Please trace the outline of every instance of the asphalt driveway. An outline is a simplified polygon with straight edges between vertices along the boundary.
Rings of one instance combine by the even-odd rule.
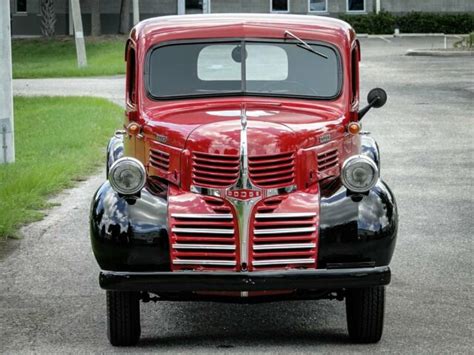
[[[364,119],[364,129],[370,130],[382,149],[382,175],[397,196],[400,214],[399,239],[392,265],[393,280],[388,289],[384,338],[377,345],[351,345],[346,334],[344,303],[335,301],[287,302],[258,305],[236,305],[205,303],[172,303],[146,304],[142,306],[142,340],[135,349],[117,349],[109,346],[105,332],[105,294],[99,289],[97,279],[98,268],[93,258],[88,238],[88,210],[91,196],[103,179],[103,175],[97,175],[55,198],[62,205],[50,210],[48,217],[23,229],[24,237],[0,262],[0,351],[9,353],[22,352],[59,353],[131,351],[135,352],[228,353],[262,352],[277,353],[346,353],[353,352],[376,353],[473,353],[472,291],[474,142],[473,114],[474,92],[474,58],[407,57],[403,55],[408,48],[429,48],[443,43],[441,38],[410,39],[362,39],[362,82],[364,97],[370,88],[380,86],[387,90],[390,99],[384,108],[371,111]],[[51,78],[48,94],[98,94],[119,102],[123,91],[123,78],[103,79],[66,79],[57,91]],[[14,85],[16,93],[41,94],[42,81],[16,81]],[[100,86],[90,88],[90,80]]]

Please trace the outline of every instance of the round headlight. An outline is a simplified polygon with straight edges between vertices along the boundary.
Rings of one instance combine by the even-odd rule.
[[[341,178],[343,184],[348,190],[359,193],[367,192],[376,184],[379,177],[379,171],[374,161],[367,157],[362,155],[357,155],[349,158],[345,161],[342,167]]]
[[[144,187],[146,180],[146,172],[142,163],[138,159],[127,157],[118,159],[116,162],[114,162],[109,171],[109,181],[113,189],[119,193],[125,195],[132,195],[137,193]]]

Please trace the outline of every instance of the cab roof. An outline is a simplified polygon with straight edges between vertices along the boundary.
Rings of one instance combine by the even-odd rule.
[[[351,42],[355,37],[355,32],[349,24],[340,20],[324,16],[281,14],[246,14],[220,14],[165,16],[148,19],[141,22],[134,27],[131,33],[131,37],[136,40],[141,38],[160,37],[160,40],[168,40],[186,38],[193,38],[212,37],[282,37],[285,30],[296,31],[308,39],[331,39],[335,41],[339,40]]]

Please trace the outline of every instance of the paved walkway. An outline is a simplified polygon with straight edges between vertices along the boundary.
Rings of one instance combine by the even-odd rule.
[[[125,92],[125,81],[124,76],[116,76],[112,77],[78,78],[62,78],[40,79],[17,79],[13,80],[13,87],[14,95],[31,96],[93,96],[106,98],[120,105],[123,105]]]

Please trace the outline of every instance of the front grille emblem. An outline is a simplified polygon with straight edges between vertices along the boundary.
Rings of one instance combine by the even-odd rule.
[[[226,196],[229,198],[233,198],[235,199],[244,201],[252,199],[261,197],[262,195],[261,191],[259,190],[242,189],[238,189],[232,190],[234,189],[230,189],[226,191]]]

